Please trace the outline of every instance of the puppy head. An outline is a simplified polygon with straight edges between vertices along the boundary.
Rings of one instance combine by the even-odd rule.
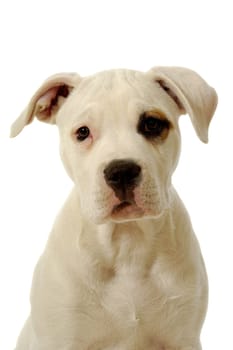
[[[57,124],[59,129],[61,144],[61,156],[68,173],[75,183],[82,208],[83,214],[97,223],[102,223],[108,220],[119,221],[139,219],[143,217],[159,217],[170,205],[171,177],[178,161],[180,149],[180,137],[178,123],[178,118],[181,114],[188,113],[199,138],[206,143],[208,139],[208,127],[216,106],[217,100],[215,91],[198,75],[192,71],[184,68],[161,67],[155,68],[146,73],[124,70],[117,70],[102,72],[90,77],[82,78],[75,74],[61,74],[49,78],[36,93],[25,110],[12,126],[12,136],[16,136],[23,128],[27,124],[31,122],[34,116],[43,121]]]

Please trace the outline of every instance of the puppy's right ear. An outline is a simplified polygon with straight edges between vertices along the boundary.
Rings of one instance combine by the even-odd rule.
[[[46,122],[54,124],[56,123],[56,115],[58,111],[70,94],[73,89],[79,84],[81,78],[78,74],[74,73],[61,73],[52,76],[47,79],[44,83],[37,91],[31,99],[28,105],[18,118],[13,124],[11,128],[11,137],[15,137],[21,132],[24,127],[32,121],[35,115],[39,120]]]

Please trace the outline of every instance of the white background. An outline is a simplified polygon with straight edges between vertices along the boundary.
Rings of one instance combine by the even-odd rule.
[[[8,139],[9,128],[43,80],[53,73],[64,71],[77,71],[83,76],[100,70],[117,67],[146,70],[155,65],[176,65],[188,67],[196,71],[217,90],[219,97],[219,106],[211,124],[208,145],[201,143],[196,136],[188,116],[183,116],[180,121],[183,139],[181,160],[174,176],[174,183],[191,215],[194,227],[202,248],[209,276],[210,290],[209,308],[202,334],[203,350],[233,349],[232,331],[233,305],[233,271],[232,186],[233,118],[232,114],[233,44],[233,13],[231,1],[181,1],[146,1],[127,0],[107,1],[64,1],[2,0],[0,6],[0,350],[12,350],[21,327],[29,311],[29,293],[33,268],[43,248],[55,216],[69,191],[71,184],[62,167],[58,153],[58,140],[56,127],[36,122],[29,126],[15,139]]]

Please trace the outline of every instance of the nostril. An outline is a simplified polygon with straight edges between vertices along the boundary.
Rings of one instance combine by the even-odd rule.
[[[123,188],[127,187],[133,188],[137,185],[140,180],[141,167],[133,161],[129,160],[114,160],[105,168],[104,173],[105,180],[107,184],[115,190],[117,188]]]
[[[122,173],[121,175],[120,171],[115,171],[117,172],[113,172],[110,174],[109,175],[107,178],[107,181],[114,183],[117,183],[121,181],[121,177]]]

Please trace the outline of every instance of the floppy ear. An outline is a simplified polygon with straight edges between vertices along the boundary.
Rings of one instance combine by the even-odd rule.
[[[57,121],[55,121],[56,114],[75,86],[77,86],[81,78],[75,73],[61,73],[52,76],[47,79],[44,83],[37,91],[31,99],[28,105],[18,118],[13,124],[11,128],[11,137],[15,137],[21,132],[24,127],[32,121],[35,115],[39,120],[53,124]]]
[[[217,106],[217,95],[214,89],[207,84],[198,74],[191,70],[180,67],[155,67],[150,70],[148,74],[152,74],[153,78],[161,87],[174,101],[180,111],[180,114],[188,113],[197,134],[202,141],[206,143],[208,142],[208,127]]]

